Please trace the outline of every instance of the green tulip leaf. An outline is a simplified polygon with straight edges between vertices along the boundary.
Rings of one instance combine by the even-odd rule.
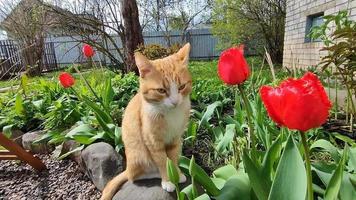
[[[227,180],[233,176],[233,175],[237,175],[237,171],[236,169],[233,165],[229,164],[229,165],[224,166],[217,169],[213,172],[213,174],[216,178],[220,178],[226,180]]]
[[[212,117],[217,107],[221,106],[223,104],[219,101],[217,101],[207,106],[207,108],[200,121],[198,126],[198,130],[200,129],[202,125],[204,125],[208,124],[209,121]]]
[[[111,117],[110,114],[110,113],[105,112],[102,108],[95,103],[93,102],[87,97],[83,95],[82,94],[82,98],[85,104],[92,109],[92,110],[96,115],[100,116],[100,117],[103,121],[103,122],[107,123],[111,123],[113,122]]]
[[[68,152],[67,152],[59,157],[57,158],[60,160],[61,160],[67,157],[73,153],[80,151],[84,149],[84,145],[80,145],[82,146],[79,146],[72,150]]]
[[[17,115],[21,115],[22,117],[23,113],[24,115],[25,109],[23,105],[23,100],[21,95],[19,94],[17,94],[15,100],[15,112]]]
[[[266,176],[261,176],[261,174],[258,168],[251,159],[248,155],[249,154],[245,151],[242,157],[244,168],[246,171],[248,175],[252,188],[259,200],[267,200],[268,194],[269,194],[270,186],[269,181],[264,177]]]
[[[245,173],[240,173],[237,175],[235,175],[228,179],[221,191],[220,195],[215,198],[218,200],[237,200],[235,199],[244,200],[250,200],[251,198],[251,187],[249,179],[247,174]]]
[[[337,148],[328,141],[323,139],[321,139],[316,141],[311,145],[310,149],[311,151],[315,149],[316,148],[320,148],[324,149],[328,152],[329,152],[331,156],[335,162],[339,162],[340,158],[340,155]]]
[[[325,200],[333,200],[337,199],[340,189],[343,178],[343,174],[345,166],[345,161],[349,150],[347,145],[346,145],[341,159],[336,169],[333,173],[331,178],[327,186],[324,197]]]
[[[356,171],[356,149],[355,147],[350,149],[349,159],[348,166],[351,172],[352,169],[355,173]]]
[[[330,180],[332,176],[332,174],[324,171],[322,171],[316,168],[312,168],[313,172],[314,170],[324,185],[326,187],[330,181]]]
[[[350,181],[356,189],[356,174],[351,174],[349,180],[350,178]]]
[[[218,189],[221,190],[225,184],[226,182],[226,180],[221,178],[211,178],[211,179]]]
[[[300,200],[305,199],[307,191],[307,178],[303,160],[291,134],[290,134],[278,165],[274,181],[273,181],[270,193],[268,199],[271,200],[286,200],[284,199],[293,200]]]
[[[179,174],[177,169],[172,160],[168,159],[167,160],[167,174],[169,178],[169,179],[173,184],[177,185],[179,182]]]
[[[181,192],[181,193],[186,194],[184,195],[188,197],[188,200],[194,200],[193,192],[192,191],[193,187],[192,184],[190,184],[184,188]]]
[[[194,199],[195,200],[210,200],[210,197],[206,194],[202,194],[202,195]]]
[[[220,192],[219,190],[208,175],[199,165],[195,164],[192,166],[192,170],[193,170],[195,175],[194,176],[195,181],[201,185],[207,192],[209,195],[213,196],[217,196]],[[181,156],[179,161],[179,165],[183,171],[187,174],[189,174],[190,159],[189,159],[185,157]]]
[[[8,138],[11,138],[12,134],[12,129],[14,125],[12,124],[10,125],[4,126],[2,132],[3,130],[3,134]]]
[[[356,181],[356,174],[351,174],[344,171],[344,175],[343,176],[341,185],[340,189],[339,196],[341,200],[356,199],[356,182],[352,182],[352,178],[353,179],[354,179],[353,181]]]
[[[73,139],[77,142],[81,144],[83,144],[88,145],[92,143],[97,139],[92,136],[96,136],[94,134],[86,132],[81,132],[79,133],[78,133],[74,135],[73,134]]]
[[[273,168],[274,163],[277,161],[280,156],[281,150],[282,150],[282,146],[280,137],[278,137],[273,143],[266,153],[263,159],[262,166],[262,174],[267,175],[265,176],[269,175],[272,176]]]
[[[217,152],[221,153],[225,152],[228,147],[232,145],[231,144],[233,141],[235,134],[235,124],[229,124],[226,126],[226,130],[225,133],[223,137],[217,145],[216,148]]]
[[[108,107],[109,109],[110,104],[113,100],[115,92],[114,92],[111,81],[111,78],[108,78],[105,83],[104,88],[102,95],[103,102],[107,109]]]
[[[72,139],[74,135],[81,133],[89,133],[93,131],[94,129],[88,124],[82,124],[74,128],[65,135],[66,138],[71,139]]]

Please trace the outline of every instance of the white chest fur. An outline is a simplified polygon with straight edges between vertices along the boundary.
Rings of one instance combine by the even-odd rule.
[[[144,105],[145,111],[153,118],[154,118],[160,114],[165,116],[164,117],[165,123],[165,127],[161,127],[165,129],[164,136],[164,140],[165,144],[170,144],[173,140],[174,139],[178,137],[181,137],[184,132],[186,125],[186,124],[188,120],[185,113],[189,112],[190,106],[190,101],[189,97],[185,97],[187,98],[184,98],[181,104],[176,107],[172,109],[165,109],[159,106],[146,103]]]
[[[187,100],[184,100],[181,105],[165,113],[164,116],[165,122],[166,120],[167,132],[165,133],[165,137],[164,139],[166,144],[168,144],[172,142],[174,138],[181,137],[181,136],[184,132],[185,127],[187,122],[186,115],[187,110],[189,110],[190,105],[190,101],[187,97]]]

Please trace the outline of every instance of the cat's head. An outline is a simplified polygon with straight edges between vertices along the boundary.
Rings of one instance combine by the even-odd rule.
[[[188,66],[190,47],[190,43],[188,43],[180,49],[177,53],[161,59],[153,60],[149,60],[139,52],[135,53],[135,59],[140,75],[140,91],[145,101],[163,108],[174,108],[180,105],[188,98],[192,88],[192,81]]]

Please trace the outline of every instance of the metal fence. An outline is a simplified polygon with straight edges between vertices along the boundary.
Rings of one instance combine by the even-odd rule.
[[[196,60],[212,59],[217,58],[220,54],[222,52],[217,49],[217,40],[211,33],[210,29],[194,29],[187,32],[185,36],[185,42],[190,42],[192,47],[190,55],[191,59]],[[78,42],[82,38],[78,37],[68,36],[64,36],[62,37],[51,37],[46,39],[46,42],[52,42],[54,45],[57,63],[63,65],[77,63],[82,63],[87,61],[82,55],[81,50],[82,44]],[[163,32],[144,32],[143,35],[145,44],[160,44],[167,47],[167,34]],[[174,44],[177,43],[181,43],[182,34],[177,31],[173,31],[169,33],[170,44]],[[100,53],[97,53],[95,57],[94,56],[94,61],[101,61],[109,64],[110,60]],[[120,38],[116,35],[112,36],[114,40],[116,45],[121,48],[122,44]],[[113,45],[109,41],[108,45],[108,49],[115,55],[119,57],[115,52]],[[98,36],[92,36],[100,41],[102,39]]]
[[[22,72],[26,70],[24,58],[24,53],[14,41],[10,40],[0,40],[0,79],[6,78],[17,75]],[[43,66],[42,71],[45,72],[53,71],[58,69],[56,58],[54,45],[50,42],[46,43],[44,48],[44,52],[42,56],[43,58]]]
[[[11,74],[15,74],[21,71],[22,71],[22,61],[21,56],[19,53],[17,45],[15,45],[13,41],[9,40],[2,40],[4,41],[0,41],[0,79],[5,77],[6,78],[5,76],[10,76]]]
[[[82,45],[83,44],[77,41],[81,41],[81,37],[77,36],[62,36],[58,37],[46,37],[45,50],[43,57],[44,66],[43,71],[51,71],[67,65],[87,62],[87,59],[84,58],[81,51]],[[190,54],[190,58],[193,60],[215,59],[220,55],[220,51],[217,48],[217,40],[211,33],[210,29],[194,29],[187,32],[184,37],[185,42],[190,42],[192,47]],[[16,43],[10,40],[0,41],[0,77],[16,75],[25,70],[23,56]],[[177,31],[173,31],[168,34],[165,32],[147,32],[143,33],[145,44],[159,44],[166,47],[169,44],[182,43],[182,33]],[[102,62],[110,65],[110,59],[101,53],[99,52],[94,56],[93,60]],[[108,42],[107,47],[118,59],[119,57],[112,43]],[[122,44],[119,36],[113,35],[114,43],[120,48],[122,48]],[[92,37],[101,42],[101,36],[92,36]],[[167,38],[169,38],[169,43],[167,39]]]

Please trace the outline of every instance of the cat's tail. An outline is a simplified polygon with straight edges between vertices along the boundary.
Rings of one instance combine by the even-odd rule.
[[[122,185],[128,180],[127,171],[126,169],[125,171],[124,171],[115,177],[109,182],[108,182],[103,191],[100,200],[112,200],[113,196],[114,196],[121,186]]]

